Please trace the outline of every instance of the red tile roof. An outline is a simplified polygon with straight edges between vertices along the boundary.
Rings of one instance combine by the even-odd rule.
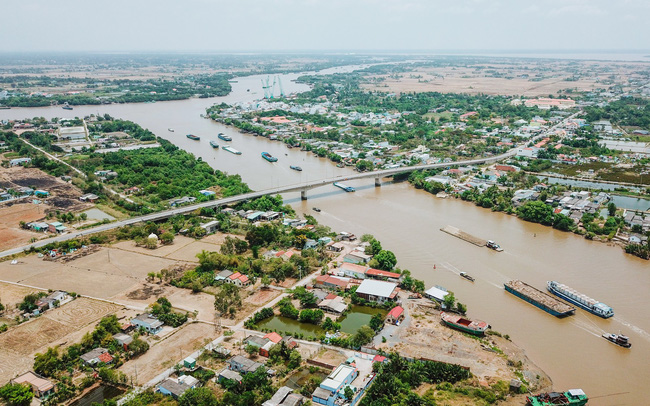
[[[401,274],[375,269],[370,268],[366,271],[366,275],[374,276],[378,276],[390,278],[399,278]]]
[[[98,356],[99,361],[108,364],[106,363],[110,363],[113,359],[113,357],[107,352],[105,353],[103,353]]]
[[[262,338],[266,338],[268,339],[274,343],[276,343],[276,344],[282,340],[282,338],[279,334],[275,332],[272,332],[267,334]]]
[[[381,355],[376,355],[373,360],[373,362],[384,362],[386,359],[386,357]]]
[[[325,298],[324,300],[330,300],[335,298],[339,296],[333,293],[329,293]]]
[[[403,314],[404,310],[401,306],[396,306],[389,312],[389,316],[393,317],[395,319],[399,318],[399,317]]]

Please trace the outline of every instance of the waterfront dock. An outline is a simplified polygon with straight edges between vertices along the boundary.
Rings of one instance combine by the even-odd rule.
[[[487,241],[471,235],[453,226],[448,225],[440,229],[440,230],[446,233],[461,239],[465,241],[480,247],[486,246]]]
[[[519,280],[513,280],[504,284],[505,290],[539,308],[557,317],[564,317],[575,313],[575,308],[559,300],[554,297],[531,286]]]

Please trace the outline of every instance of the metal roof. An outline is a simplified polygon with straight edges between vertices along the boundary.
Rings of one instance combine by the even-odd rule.
[[[398,285],[395,283],[376,280],[366,279],[365,278],[357,290],[356,293],[366,294],[375,296],[386,297],[386,298],[390,297],[393,292]]]

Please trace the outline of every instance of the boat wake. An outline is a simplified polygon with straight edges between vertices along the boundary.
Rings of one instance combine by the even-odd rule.
[[[614,316],[613,320],[614,320],[620,323],[643,338],[645,340],[649,342],[650,342],[650,334],[644,330],[639,327],[636,326],[617,316]]]
[[[600,337],[605,332],[597,326],[592,322],[590,324],[585,322],[585,320],[578,318],[574,318],[571,320],[571,324],[588,333],[596,337]]]

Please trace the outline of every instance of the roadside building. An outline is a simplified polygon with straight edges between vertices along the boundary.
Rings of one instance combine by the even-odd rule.
[[[10,166],[16,166],[23,165],[31,163],[31,158],[25,158],[27,157],[23,158],[18,158],[10,160]]]
[[[218,282],[220,281],[222,282],[226,282],[233,273],[232,271],[228,270],[224,270],[215,275],[214,280]]]
[[[399,325],[399,323],[403,320],[405,316],[404,313],[404,309],[400,306],[395,306],[388,314],[386,320],[389,324]]]
[[[118,342],[118,344],[122,346],[125,351],[129,350],[128,349],[128,345],[132,342],[133,342],[133,337],[127,334],[122,333],[118,333],[112,336]]]
[[[261,367],[263,367],[263,364],[254,361],[246,357],[238,355],[231,358],[227,361],[229,369],[233,371],[245,374],[254,372]]]
[[[200,223],[200,227],[204,229],[206,232],[206,234],[212,234],[218,231],[219,226],[220,222],[216,220],[201,224]]]
[[[356,294],[360,297],[366,300],[381,303],[388,301],[394,301],[399,290],[396,283],[369,279],[365,279],[357,289]]]
[[[48,295],[37,300],[36,305],[41,311],[51,309],[59,306],[64,301],[69,298],[67,292],[61,291],[55,291]]]
[[[356,264],[367,264],[372,259],[372,255],[368,255],[361,251],[355,250],[344,256],[343,261],[346,262]]]
[[[217,379],[219,383],[223,382],[224,380],[229,379],[237,382],[240,383],[242,382],[242,376],[237,372],[231,370],[227,368],[224,368],[223,370],[219,372]]]
[[[30,371],[11,380],[10,382],[14,384],[28,384],[31,388],[35,396],[40,399],[44,400],[55,392],[55,388],[54,384],[45,378],[35,373]]]
[[[364,265],[354,264],[355,263],[343,262],[339,268],[339,275],[341,271],[344,276],[359,279],[365,279],[367,270],[371,268]]]
[[[53,223],[49,223],[48,230],[49,232],[54,233],[62,233],[66,231],[67,229],[62,223],[58,222],[51,222]]]
[[[224,281],[227,283],[233,284],[240,287],[244,287],[249,285],[252,283],[251,282],[247,276],[242,274],[238,272],[236,272],[232,274]]]
[[[314,287],[321,288],[335,289],[346,290],[348,285],[349,280],[346,280],[332,276],[328,275],[320,275],[314,279]]]
[[[337,400],[344,397],[344,388],[350,384],[358,375],[358,371],[355,367],[341,363],[319,386],[312,394],[312,401],[315,403],[330,406],[334,406]]]
[[[113,357],[109,354],[107,349],[100,347],[88,352],[80,356],[81,360],[87,365],[92,367],[100,363],[109,364],[113,361]]]
[[[366,276],[369,278],[381,280],[387,280],[393,282],[399,282],[401,278],[401,275],[397,273],[370,268],[366,272]]]
[[[150,334],[157,334],[162,330],[163,324],[162,322],[152,315],[144,313],[146,314],[141,314],[132,319],[131,323],[137,327],[135,328],[143,328]]]
[[[175,399],[177,399],[190,389],[190,386],[182,382],[169,378],[161,382],[157,387],[157,391],[164,395],[171,396]]]

